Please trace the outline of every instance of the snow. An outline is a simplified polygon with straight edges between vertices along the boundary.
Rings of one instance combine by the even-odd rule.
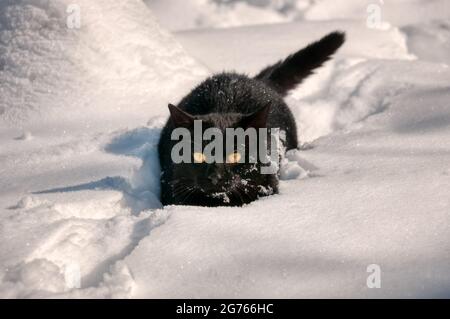
[[[1,147],[0,151],[1,253],[0,295],[7,297],[49,297],[71,292],[65,284],[65,271],[76,264],[82,275],[81,288],[74,295],[116,296],[106,285],[110,267],[129,253],[141,238],[149,232],[155,213],[146,209],[159,207],[159,170],[156,152],[149,153],[157,144],[160,129],[163,124],[167,102],[178,99],[208,73],[188,55],[172,36],[158,26],[150,11],[140,1],[79,1],[82,23],[80,29],[69,29],[66,25],[68,1],[36,1],[2,2],[0,13],[0,49],[5,62],[0,74],[1,89],[0,110]],[[123,285],[130,286],[125,265],[114,276],[124,277]],[[90,287],[98,289],[98,293],[91,292]]]
[[[289,1],[267,1],[211,0],[192,0],[188,1],[178,0],[144,0],[145,2],[157,16],[161,24],[166,28],[172,31],[212,27],[219,28],[235,27],[235,26],[286,22],[292,19],[290,14],[283,12]],[[294,13],[293,7],[289,12]]]
[[[333,1],[197,1],[158,1],[122,0],[78,0],[81,12],[81,29],[67,27],[69,0],[25,0],[0,2],[0,298],[38,298],[257,297],[450,297],[450,190],[450,119],[448,2],[406,0],[381,3],[383,28],[370,28],[366,26],[367,4],[362,1],[346,1],[338,5]],[[298,121],[301,150],[289,152],[282,163],[280,194],[268,197],[241,208],[162,207],[159,198],[159,171],[156,147],[162,126],[168,114],[166,104],[175,102],[211,72],[233,69],[250,74],[334,29],[346,30],[349,39],[338,55],[286,99]],[[369,289],[366,284],[369,264],[381,266],[381,289]]]
[[[171,207],[169,220],[141,242],[127,259],[139,288],[136,292],[139,297],[261,297],[437,297],[448,296],[449,279],[448,270],[450,259],[448,239],[449,219],[449,178],[450,148],[448,116],[448,72],[433,64],[401,61],[377,61],[380,71],[370,79],[353,77],[353,87],[367,86],[339,104],[343,114],[357,112],[362,106],[361,99],[384,108],[352,123],[353,118],[334,133],[314,141],[311,148],[289,156],[289,164],[300,158],[299,166],[310,173],[306,180],[304,172],[294,173],[296,168],[283,168],[282,175],[287,180],[297,173],[299,178],[281,183],[281,194],[255,202],[244,209],[208,209]],[[366,268],[372,264],[380,265],[382,272],[382,289],[369,289],[365,286],[367,275]],[[406,84],[408,88],[392,94],[389,87],[403,88]],[[434,78],[431,93],[428,78]],[[363,63],[358,70],[369,68]]]

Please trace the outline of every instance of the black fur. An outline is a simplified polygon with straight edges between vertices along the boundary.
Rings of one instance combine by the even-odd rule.
[[[290,110],[283,100],[284,95],[330,58],[344,41],[344,33],[334,32],[290,56],[286,59],[266,68],[253,78],[233,73],[222,73],[209,78],[195,88],[176,106],[169,105],[171,116],[163,129],[158,148],[161,167],[161,200],[164,205],[173,204],[207,206],[240,206],[251,202],[260,197],[278,192],[278,174],[266,175],[260,173],[261,163],[252,164],[248,163],[230,164],[184,163],[176,164],[171,161],[171,149],[178,141],[171,141],[171,134],[174,128],[183,126],[193,131],[193,119],[202,120],[203,128],[215,127],[224,132],[226,128],[241,128],[256,127],[279,128],[285,132],[285,139],[282,141],[286,150],[295,149],[298,145],[295,120]]]
[[[293,89],[307,77],[313,74],[313,70],[321,66],[330,59],[332,54],[334,54],[337,50],[345,41],[345,34],[342,32],[332,32],[318,41],[311,44],[299,51],[289,56],[283,60],[262,70],[255,78],[264,81],[271,86],[280,94],[285,96],[289,90]]]

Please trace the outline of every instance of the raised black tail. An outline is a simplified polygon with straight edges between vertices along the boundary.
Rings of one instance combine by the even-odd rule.
[[[323,65],[341,46],[345,41],[345,32],[336,31],[327,35],[318,41],[310,44],[306,47],[282,60],[273,65],[267,67],[260,72],[255,78],[266,82],[282,95],[286,95],[289,91],[299,84],[307,77],[313,73],[313,70]]]

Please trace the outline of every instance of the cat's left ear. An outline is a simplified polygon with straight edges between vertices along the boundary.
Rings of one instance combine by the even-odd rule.
[[[241,125],[244,129],[251,128],[255,128],[255,129],[268,127],[267,126],[267,122],[268,116],[270,109],[270,104],[268,104],[257,111],[247,116],[241,120]]]
[[[175,106],[169,103],[168,107],[170,112],[170,118],[175,127],[189,127],[193,125],[194,121],[194,117]]]

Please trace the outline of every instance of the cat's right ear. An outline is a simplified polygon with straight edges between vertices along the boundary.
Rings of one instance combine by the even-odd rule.
[[[255,112],[249,115],[248,115],[241,120],[240,125],[242,127],[245,129],[250,128],[254,128],[256,129],[263,128],[267,127],[267,121],[270,110],[270,104],[268,104]]]
[[[183,111],[177,107],[169,103],[168,107],[170,112],[170,118],[172,122],[175,127],[189,127],[193,126],[194,122],[194,117],[191,115]]]

